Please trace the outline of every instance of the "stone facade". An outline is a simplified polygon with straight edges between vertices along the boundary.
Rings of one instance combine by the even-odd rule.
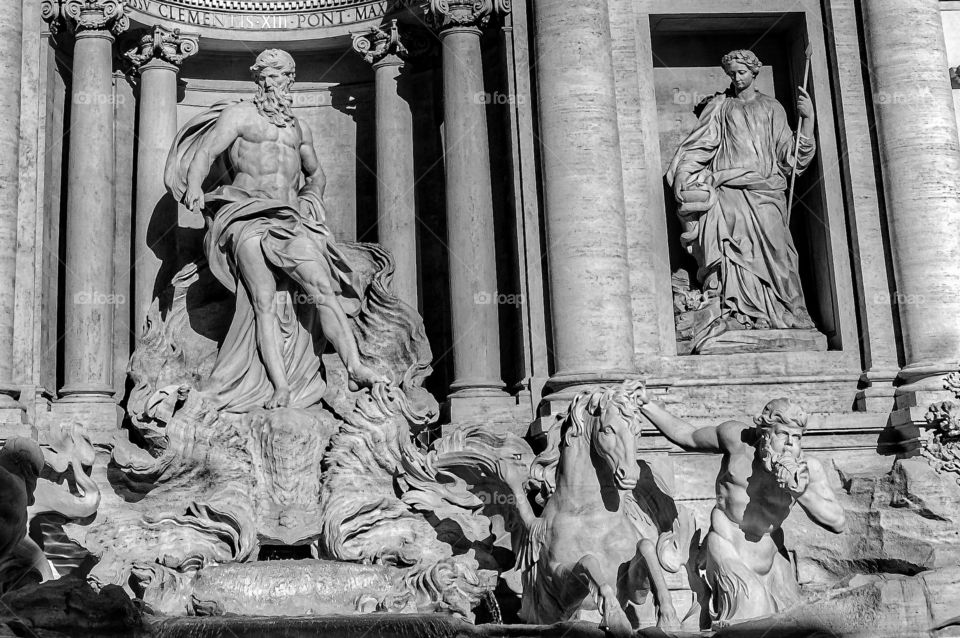
[[[108,493],[106,463],[129,416],[131,357],[158,317],[167,322],[187,289],[173,280],[203,253],[204,220],[168,194],[163,171],[178,129],[211,106],[249,93],[248,66],[260,50],[281,44],[298,62],[291,110],[311,128],[326,181],[327,224],[338,242],[376,242],[392,254],[392,291],[419,314],[435,360],[424,386],[442,405],[434,438],[465,428],[525,437],[536,449],[574,397],[602,386],[642,377],[650,396],[696,427],[752,418],[774,397],[788,396],[811,414],[804,446],[825,468],[859,535],[901,534],[899,544],[856,545],[817,535],[792,518],[787,536],[801,586],[822,586],[867,573],[908,575],[957,565],[956,517],[934,504],[922,507],[914,490],[937,481],[918,459],[906,459],[931,403],[951,398],[942,378],[960,368],[960,83],[949,70],[960,66],[960,3],[930,0],[613,0],[256,2],[208,0],[8,0],[0,10],[0,58],[12,72],[0,95],[0,437],[32,436],[48,447],[66,424],[78,424],[98,452],[100,491]],[[765,61],[756,86],[785,106],[791,128],[797,127],[797,92],[808,61],[817,154],[791,190],[793,213],[788,226],[799,257],[799,278],[815,330],[808,340],[776,334],[747,349],[740,342],[692,355],[681,317],[697,304],[697,264],[684,251],[673,190],[664,178],[678,148],[697,123],[696,106],[729,85],[719,58],[747,47]],[[692,510],[703,529],[715,499],[716,459],[681,451],[644,420],[639,455],[669,476],[677,502]],[[190,338],[220,339],[227,326],[209,326],[195,318]],[[668,576],[677,607],[688,608],[691,584]],[[891,500],[908,503],[907,511],[870,505]],[[910,531],[914,513],[931,535]],[[940,500],[958,502],[952,484]]]

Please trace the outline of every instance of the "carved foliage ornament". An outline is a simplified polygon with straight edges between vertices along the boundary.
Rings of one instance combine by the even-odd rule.
[[[960,404],[954,401],[944,401],[931,405],[925,417],[928,426],[920,435],[921,453],[938,473],[949,472],[958,475],[957,480],[960,484]],[[954,372],[945,379],[944,388],[952,392],[960,400],[960,372]]]
[[[123,32],[129,28],[129,19],[126,14],[127,8],[125,0],[42,0],[41,7],[41,17],[50,24],[51,33],[57,34],[64,27],[71,32],[94,31],[102,31],[107,30],[117,35]]]
[[[154,59],[160,59],[175,65],[180,65],[184,59],[198,52],[198,36],[194,34],[184,34],[178,29],[170,30],[158,25],[141,38],[138,46],[126,52],[125,56],[138,68]]]
[[[429,0],[425,8],[425,13],[428,25],[437,31],[457,27],[470,27],[481,28],[487,25],[493,15],[504,16],[510,12],[512,0]]]
[[[400,33],[396,20],[392,20],[387,29],[375,27],[368,32],[353,34],[353,49],[361,54],[368,63],[375,63],[390,55],[395,55],[399,57],[407,57],[408,51],[400,37]]]
[[[435,39],[423,30],[399,26],[396,20],[392,20],[387,27],[375,27],[367,31],[353,34],[353,49],[361,54],[368,63],[375,64],[392,54],[405,60],[427,54],[431,49]]]

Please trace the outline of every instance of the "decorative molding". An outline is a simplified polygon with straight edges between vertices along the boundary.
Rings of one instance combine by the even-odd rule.
[[[64,29],[69,32],[76,33],[87,31],[108,31],[117,35],[127,30],[130,25],[125,0],[41,0],[41,16],[50,26],[51,33],[55,35]]]
[[[353,49],[361,54],[367,62],[375,65],[391,55],[406,60],[426,54],[433,48],[433,42],[434,38],[422,30],[398,25],[397,20],[392,20],[389,25],[382,27],[375,27],[367,31],[353,34]]]
[[[485,27],[493,16],[502,17],[511,11],[512,0],[429,0],[424,10],[427,23],[432,28],[439,32],[447,29],[459,27],[481,28]]]
[[[125,56],[134,66],[138,70],[145,64],[152,60],[159,59],[178,66],[187,58],[197,53],[199,49],[199,36],[195,34],[187,34],[178,29],[170,30],[156,24],[151,31],[142,36],[137,46],[126,52]]]

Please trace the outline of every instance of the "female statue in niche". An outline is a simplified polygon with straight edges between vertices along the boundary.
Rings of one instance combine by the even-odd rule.
[[[813,329],[814,325],[808,314],[798,271],[798,254],[789,230],[788,187],[792,173],[801,174],[810,164],[816,152],[814,107],[808,93],[802,86],[796,107],[802,120],[796,140],[783,106],[773,98],[758,91],[754,83],[763,63],[749,50],[736,50],[723,57],[722,65],[732,84],[725,93],[716,95],[705,104],[696,127],[681,144],[666,174],[680,208],[678,212],[683,226],[682,244],[698,263],[698,275],[706,303],[714,309],[696,329],[694,354],[710,339],[730,330]]]

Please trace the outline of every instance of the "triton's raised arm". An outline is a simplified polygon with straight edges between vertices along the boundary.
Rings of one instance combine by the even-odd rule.
[[[819,461],[811,458],[806,461],[809,474],[809,482],[803,494],[798,497],[797,502],[814,522],[834,533],[841,533],[845,526],[845,513],[828,481],[827,475]]]
[[[649,402],[640,407],[642,412],[653,424],[662,433],[671,441],[685,450],[718,453],[724,451],[721,446],[719,438],[719,428],[711,426],[698,428],[671,414],[655,403]]]

